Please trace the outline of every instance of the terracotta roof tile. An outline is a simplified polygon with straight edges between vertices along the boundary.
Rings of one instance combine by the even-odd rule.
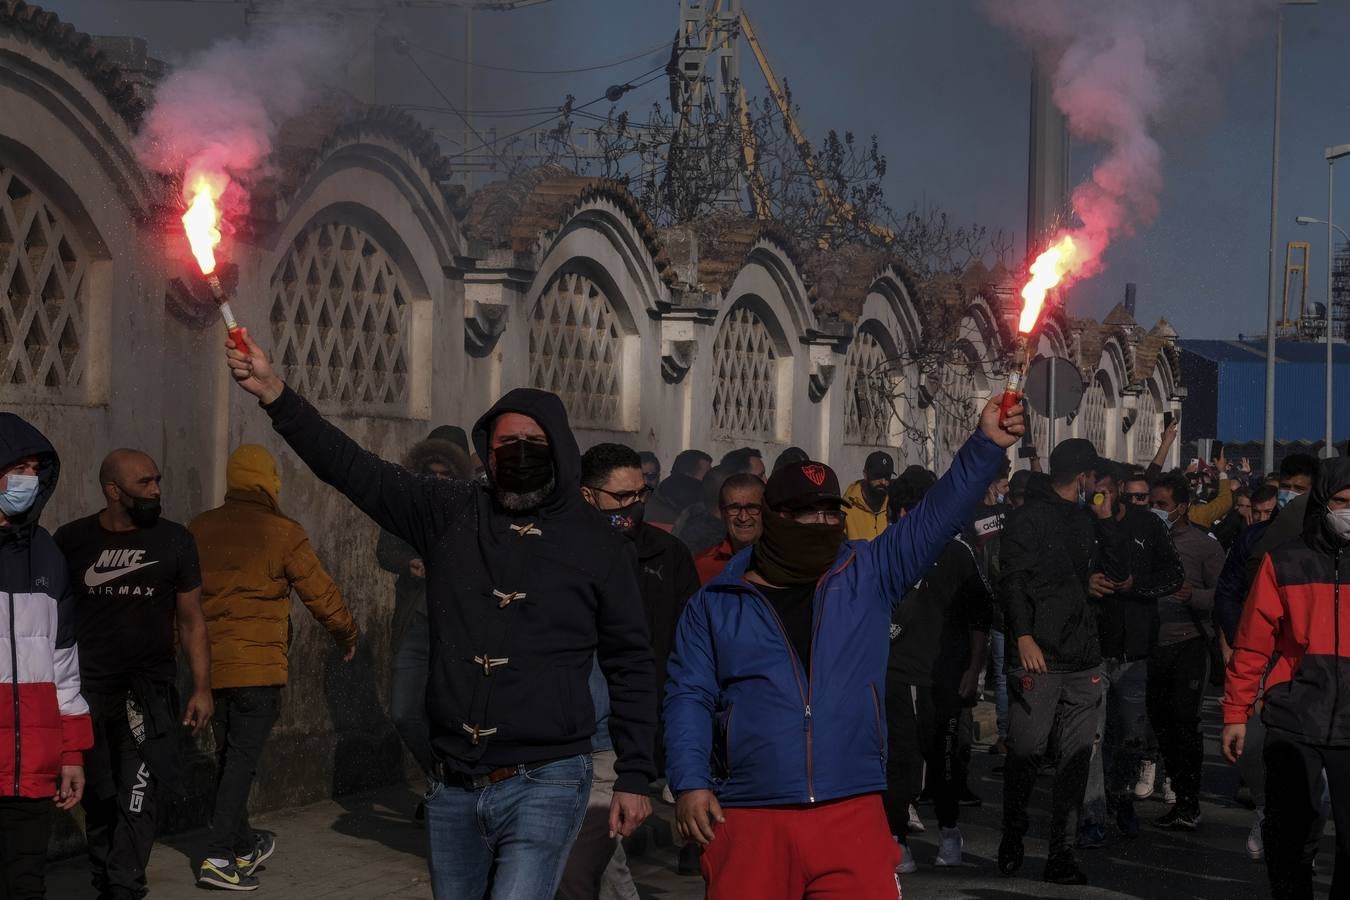
[[[134,82],[126,77],[121,70],[95,43],[94,39],[40,6],[20,0],[0,0],[0,27],[29,37],[48,48],[56,55],[80,70],[108,101],[114,110],[134,129],[139,126],[147,104],[138,96]]]

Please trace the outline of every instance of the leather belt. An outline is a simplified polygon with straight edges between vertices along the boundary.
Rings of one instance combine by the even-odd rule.
[[[564,758],[553,759],[496,768],[484,774],[474,776],[450,771],[443,762],[440,766],[443,784],[456,786],[468,791],[477,791],[517,776],[525,774],[559,761]]]

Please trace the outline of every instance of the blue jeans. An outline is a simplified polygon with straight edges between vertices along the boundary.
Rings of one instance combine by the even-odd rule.
[[[401,638],[392,666],[390,711],[391,719],[400,738],[428,778],[432,778],[436,770],[436,760],[431,748],[429,727],[426,709],[426,688],[428,676],[430,640],[428,619],[424,611],[420,610],[412,615]]]
[[[1148,726],[1146,708],[1147,660],[1120,661],[1115,659],[1103,659],[1101,669],[1105,701],[1099,708],[1097,739],[1091,762],[1082,815],[1083,824],[1091,823],[1105,825],[1108,813],[1108,794],[1123,798],[1131,791],[1146,746]]]
[[[996,714],[996,729],[998,738],[1006,739],[1008,731],[1008,702],[1007,679],[1005,668],[1006,642],[1005,633],[993,629],[990,633],[990,652],[994,675],[994,690]]]
[[[435,782],[427,797],[426,814],[429,848],[428,862],[435,900],[539,900],[554,896],[571,847],[584,817],[592,779],[592,762],[589,753],[560,760],[475,791]]]

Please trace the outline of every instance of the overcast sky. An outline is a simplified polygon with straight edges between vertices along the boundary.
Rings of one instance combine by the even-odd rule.
[[[890,165],[886,189],[896,209],[935,203],[956,219],[1006,230],[1021,254],[1026,217],[1028,54],[1009,36],[987,22],[975,0],[743,0],[779,75],[790,82],[808,134],[815,140],[829,128],[878,135]],[[1165,315],[1185,337],[1232,337],[1265,329],[1274,49],[1273,27],[1218,73],[1225,93],[1209,119],[1163,134],[1165,184],[1158,221],[1108,250],[1105,272],[1071,292],[1070,315],[1102,317],[1123,295],[1126,281],[1138,283],[1138,319],[1148,326]],[[1279,265],[1285,241],[1302,237],[1313,244],[1310,300],[1325,297],[1325,228],[1295,226],[1295,215],[1326,216],[1325,146],[1350,142],[1350,89],[1343,63],[1350,34],[1350,0],[1321,0],[1320,5],[1287,10],[1280,192]],[[621,59],[669,41],[679,20],[676,0],[554,0],[545,5],[512,12],[475,14],[474,58],[490,64],[527,69],[577,68]],[[242,6],[208,0],[39,0],[84,31],[145,36],[156,55],[172,60],[223,35],[244,32]],[[434,89],[391,48],[393,33],[408,35],[423,66],[457,104],[463,95],[462,65],[433,55],[464,56],[463,15],[455,11],[399,11],[383,30],[378,88],[381,101],[440,104]],[[477,69],[474,107],[484,109],[556,106],[568,92],[584,102],[665,62],[669,45],[615,67],[585,73],[524,75]],[[626,107],[641,112],[668,92],[663,78],[624,99]],[[1349,165],[1340,180],[1338,219],[1350,224]],[[764,92],[748,52],[741,63],[748,91]],[[504,133],[538,119],[482,118]],[[1092,149],[1075,146],[1076,177],[1085,176]],[[461,127],[453,117],[429,115],[428,124],[451,133]]]

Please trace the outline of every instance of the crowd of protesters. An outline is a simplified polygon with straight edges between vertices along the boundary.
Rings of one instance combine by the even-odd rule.
[[[440,426],[395,464],[362,449],[283,383],[254,344],[226,355],[236,382],[259,400],[277,433],[318,477],[344,494],[381,528],[373,564],[395,575],[390,719],[430,786],[414,817],[426,827],[432,887],[438,898],[638,897],[622,844],[661,801],[674,804],[682,874],[703,876],[709,898],[898,897],[906,875],[925,865],[909,847],[925,800],[933,804],[940,868],[966,865],[960,808],[981,802],[968,787],[975,702],[993,700],[1003,785],[999,873],[1020,872],[1036,776],[1054,771],[1045,882],[1086,884],[1080,852],[1140,834],[1137,801],[1156,795],[1168,803],[1153,828],[1200,830],[1205,692],[1224,687],[1222,753],[1239,767],[1257,812],[1244,851],[1265,861],[1274,897],[1311,898],[1314,855],[1327,820],[1350,809],[1350,683],[1344,692],[1339,594],[1350,538],[1350,460],[1291,455],[1267,478],[1218,457],[1166,472],[1178,428],[1169,422],[1153,464],[1139,468],[1102,459],[1090,441],[1068,438],[1049,450],[1047,470],[1009,472],[1008,451],[1024,437],[1020,407],[1004,420],[992,401],[942,477],[877,450],[846,490],[834,470],[793,446],[768,464],[758,448],[678,454],[664,479],[659,457],[616,442],[580,450],[559,397],[538,390],[511,390],[466,431]],[[194,857],[200,887],[256,891],[279,836],[250,826],[246,801],[288,677],[290,596],[297,595],[350,661],[359,643],[353,616],[299,524],[284,514],[277,463],[260,445],[240,445],[228,459],[225,502],[181,526],[162,517],[158,465],[140,450],[113,450],[97,472],[105,507],[48,535],[38,520],[61,475],[58,452],[25,420],[0,414],[0,628],[11,651],[0,664],[16,700],[0,717],[0,897],[40,897],[52,811],[83,806],[94,897],[139,899],[164,799],[183,788],[180,736],[211,729],[218,761],[210,827]],[[1334,896],[1350,895],[1350,824],[1338,829]],[[191,694],[178,696],[179,648],[190,671]]]

